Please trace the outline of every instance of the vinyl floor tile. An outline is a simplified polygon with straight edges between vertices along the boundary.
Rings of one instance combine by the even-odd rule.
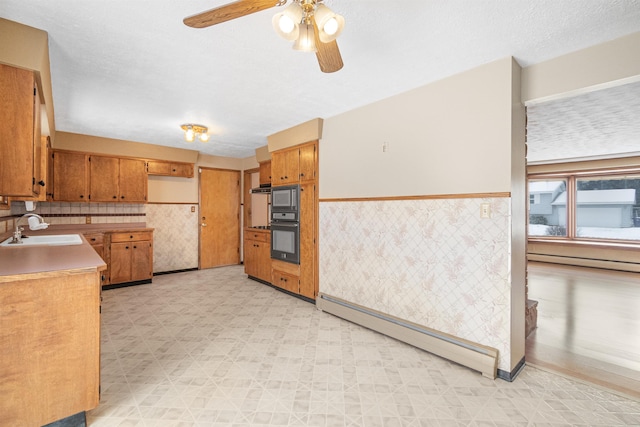
[[[100,405],[86,415],[90,426],[172,427],[259,426],[405,426],[409,427],[436,426],[494,427],[503,426],[640,426],[640,403],[583,383],[527,366],[513,383],[483,378],[480,374],[410,346],[317,310],[314,305],[245,278],[241,265],[154,277],[152,284],[103,291],[102,338],[102,392]]]

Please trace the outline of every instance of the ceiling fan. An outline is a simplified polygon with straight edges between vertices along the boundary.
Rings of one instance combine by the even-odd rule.
[[[335,39],[341,32],[344,25],[344,18],[336,14],[323,4],[323,0],[291,0],[291,4],[273,17],[274,28],[281,37],[294,42],[293,48],[297,50],[315,52],[322,72],[331,73],[340,70],[344,65]],[[183,20],[185,25],[195,28],[204,28],[238,18],[277,6],[284,6],[288,0],[239,0],[189,17]]]

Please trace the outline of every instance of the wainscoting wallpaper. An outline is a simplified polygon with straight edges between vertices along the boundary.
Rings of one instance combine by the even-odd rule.
[[[153,269],[154,273],[194,268],[198,268],[198,230],[199,226],[197,208],[197,204],[158,204],[148,203],[146,207],[146,218],[147,226],[154,228],[154,264]],[[191,212],[191,206],[196,206],[196,212]]]
[[[367,307],[500,350],[498,369],[510,372],[510,198],[486,198],[359,201],[329,201],[320,203],[320,252],[319,291]],[[490,205],[490,218],[481,218],[481,207],[484,202]]]

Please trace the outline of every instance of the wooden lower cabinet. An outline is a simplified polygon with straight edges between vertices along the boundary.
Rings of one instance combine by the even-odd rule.
[[[105,237],[104,233],[85,233],[84,236],[86,240],[90,243],[92,247],[101,258],[108,264],[107,260],[108,258],[106,252],[104,243],[105,241]],[[105,285],[109,283],[109,272],[108,267],[106,270],[102,271],[100,275],[100,279],[101,285]]]
[[[110,281],[111,285],[115,284],[148,280],[152,279],[153,257],[153,239],[151,231],[137,231],[128,233],[111,233],[109,252],[110,257],[109,261]]]
[[[42,426],[97,407],[99,400],[100,372],[100,298],[99,271],[82,269],[26,274],[21,278],[0,282],[0,379],[0,426]]]
[[[244,240],[244,261],[245,271],[246,275],[271,283],[270,235],[269,230],[256,230],[246,229]]]
[[[271,281],[272,285],[279,287],[295,294],[300,294],[300,265],[296,264],[293,264],[278,260],[272,260],[272,266]]]

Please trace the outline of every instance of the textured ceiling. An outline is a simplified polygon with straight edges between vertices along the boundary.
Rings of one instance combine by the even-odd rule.
[[[640,30],[640,0],[411,0],[328,0],[324,3],[345,17],[346,26],[338,41],[345,67],[334,74],[321,74],[314,54],[292,51],[290,44],[276,35],[271,26],[272,9],[205,29],[186,28],[182,18],[225,4],[227,0],[1,0],[0,17],[48,31],[49,39],[57,130],[193,149],[209,154],[234,157],[251,157],[256,147],[265,145],[267,136],[316,117],[328,118],[352,109],[513,54],[523,67]],[[209,126],[212,136],[209,143],[185,144],[179,126],[187,121]]]
[[[528,154],[528,163],[543,163],[573,159],[584,159],[617,156],[640,155],[640,82],[636,82],[530,106],[527,109],[528,122],[527,126]]]

